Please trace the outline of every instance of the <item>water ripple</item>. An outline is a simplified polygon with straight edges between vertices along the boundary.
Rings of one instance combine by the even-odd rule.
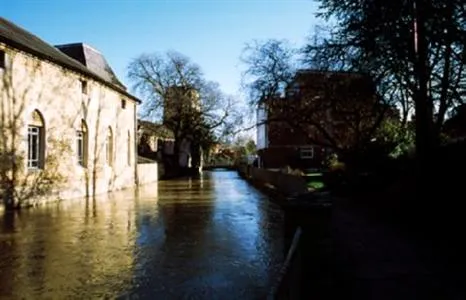
[[[99,298],[138,299],[262,299],[279,269],[282,258],[282,214],[279,208],[268,201],[266,197],[242,180],[233,172],[207,172],[201,178],[165,181],[143,187],[138,190],[125,190],[98,199],[70,201],[0,217],[0,299],[90,299]]]

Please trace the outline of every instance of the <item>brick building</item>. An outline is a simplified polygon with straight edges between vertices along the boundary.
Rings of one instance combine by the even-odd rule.
[[[375,93],[371,80],[366,76],[360,74],[343,72],[325,72],[309,70],[300,70],[286,90],[284,96],[271,98],[264,101],[257,111],[257,141],[259,161],[260,166],[266,168],[279,168],[287,166],[306,169],[323,167],[326,158],[332,149],[338,148],[343,149],[352,146],[359,134],[375,118],[372,109],[376,100]]]

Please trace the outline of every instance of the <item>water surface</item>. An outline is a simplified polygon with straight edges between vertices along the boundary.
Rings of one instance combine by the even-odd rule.
[[[96,199],[66,201],[0,217],[0,299],[88,299],[93,298],[150,299],[262,299],[275,279],[282,260],[282,214],[279,208],[238,176],[235,172],[225,171],[204,172],[200,178],[165,181],[145,186],[139,189],[121,191]]]

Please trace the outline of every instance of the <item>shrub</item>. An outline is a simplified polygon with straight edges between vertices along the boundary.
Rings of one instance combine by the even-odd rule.
[[[380,127],[375,136],[374,142],[384,149],[388,156],[392,158],[397,158],[401,156],[409,153],[414,148],[415,134],[413,129],[409,126],[402,126],[400,122],[390,121],[384,121]]]

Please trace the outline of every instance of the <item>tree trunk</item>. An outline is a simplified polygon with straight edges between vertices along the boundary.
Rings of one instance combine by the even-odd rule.
[[[10,184],[5,184],[3,188],[3,190],[2,199],[4,204],[5,210],[12,210],[18,208],[15,199],[14,186],[13,186]]]
[[[416,137],[417,175],[417,191],[419,192],[416,198],[426,200],[421,196],[420,186],[429,186],[428,181],[430,180],[429,173],[429,164],[432,158],[432,153],[434,148],[433,115],[433,104],[428,95],[428,78],[427,55],[427,47],[425,27],[425,10],[428,7],[425,0],[415,0],[415,5],[414,9],[415,15],[415,47],[416,54],[415,69],[416,82],[417,84],[415,94],[415,118]]]

